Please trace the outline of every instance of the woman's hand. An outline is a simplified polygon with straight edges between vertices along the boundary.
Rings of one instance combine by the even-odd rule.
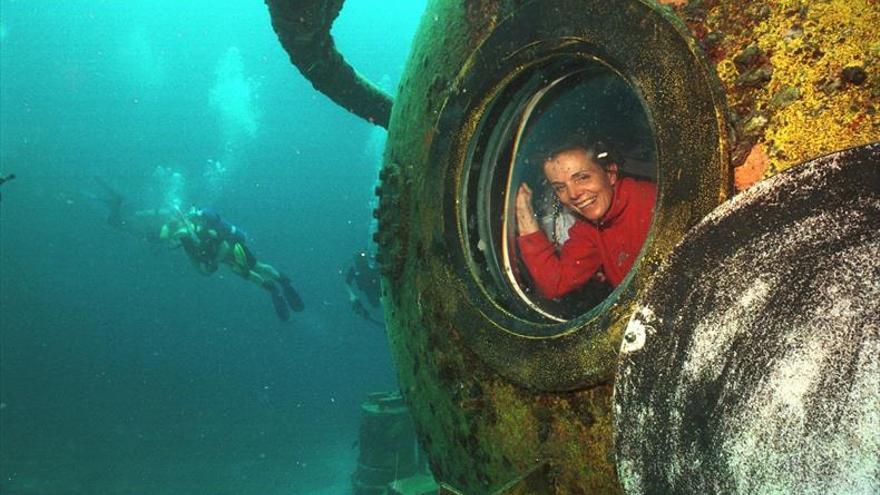
[[[517,190],[516,201],[516,211],[517,227],[519,235],[526,235],[539,231],[540,227],[537,221],[532,205],[532,190],[523,182]]]

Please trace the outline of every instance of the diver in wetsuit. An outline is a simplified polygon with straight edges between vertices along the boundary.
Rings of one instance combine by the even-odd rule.
[[[381,292],[379,272],[371,263],[366,252],[355,253],[353,264],[346,270],[345,281],[352,309],[355,314],[377,327],[384,328],[384,322],[373,317],[359,294],[363,295],[372,308],[380,310],[380,298]]]
[[[210,210],[192,207],[187,213],[181,212],[160,228],[160,239],[182,247],[194,265],[201,273],[208,275],[215,272],[221,264],[225,264],[242,277],[269,292],[277,315],[283,322],[290,319],[290,310],[298,312],[305,308],[300,296],[292,286],[289,278],[268,264],[258,261],[246,244],[246,237],[237,227],[222,220],[218,214]]]

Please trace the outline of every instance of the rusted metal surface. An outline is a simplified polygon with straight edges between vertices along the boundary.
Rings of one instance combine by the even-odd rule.
[[[685,237],[647,290],[625,332],[615,390],[615,437],[620,478],[628,494],[681,493],[876,493],[880,487],[880,398],[878,387],[880,367],[880,143],[822,157],[764,181],[718,209]]]

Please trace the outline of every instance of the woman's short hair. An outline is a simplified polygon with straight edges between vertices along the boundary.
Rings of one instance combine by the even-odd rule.
[[[597,141],[587,142],[576,140],[564,144],[551,149],[551,150],[543,155],[542,164],[554,159],[561,154],[572,151],[579,150],[586,152],[588,156],[604,169],[613,164],[622,165],[621,163],[605,144],[603,141]]]

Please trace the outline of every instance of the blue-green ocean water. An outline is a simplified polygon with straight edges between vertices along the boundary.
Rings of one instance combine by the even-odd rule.
[[[261,1],[149,0],[0,0],[0,172],[18,175],[3,186],[0,207],[0,495],[108,494],[345,494],[354,468],[361,403],[369,392],[394,390],[395,378],[384,334],[352,313],[342,274],[355,252],[366,249],[372,195],[384,134],[318,94],[289,62],[270,25],[268,10]],[[98,177],[138,207],[207,205],[246,230],[257,256],[290,274],[307,307],[285,324],[277,320],[267,294],[225,269],[207,278],[195,271],[182,251],[154,246],[109,226]],[[360,72],[393,93],[402,70],[425,0],[348,0],[333,30],[339,48]]]

